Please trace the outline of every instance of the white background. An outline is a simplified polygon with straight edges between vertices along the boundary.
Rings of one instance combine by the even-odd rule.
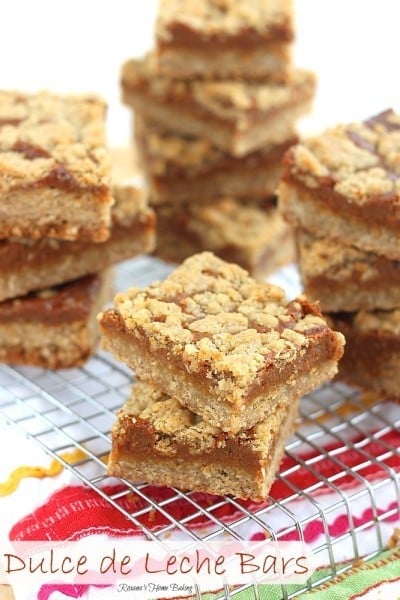
[[[157,0],[0,0],[0,87],[4,89],[17,89],[31,91],[47,88],[59,92],[96,92],[105,97],[109,105],[108,133],[110,144],[115,145],[128,144],[130,137],[130,114],[119,102],[119,68],[125,59],[140,55],[152,45]],[[297,65],[316,70],[319,78],[319,86],[313,114],[303,125],[304,131],[315,131],[340,121],[358,120],[390,107],[400,110],[400,0],[295,0],[297,33],[295,52]]]

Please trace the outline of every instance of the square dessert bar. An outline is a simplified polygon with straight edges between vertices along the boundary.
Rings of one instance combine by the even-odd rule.
[[[133,288],[116,296],[114,308],[99,316],[104,348],[111,351],[134,370],[141,379],[152,383],[213,425],[231,433],[252,427],[276,409],[284,400],[292,402],[334,376],[337,370],[337,363],[343,352],[343,336],[329,329],[318,308],[302,297],[287,303],[281,289],[272,285],[257,283],[239,266],[228,263],[206,252],[190,257],[163,282],[156,282],[143,290]]]
[[[400,401],[400,309],[389,311],[360,311],[356,313],[342,313],[329,315],[329,321],[346,336],[346,348],[343,358],[340,363],[338,378],[358,387],[376,391],[385,397]]]
[[[237,198],[265,198],[275,194],[282,172],[282,157],[289,148],[297,142],[296,136],[278,145],[267,145],[243,157],[234,157],[212,145],[210,141],[203,138],[185,137],[163,131],[135,115],[135,137],[142,165],[150,184],[152,204],[175,204],[181,202],[199,202],[224,196],[233,196]]]
[[[282,218],[276,207],[276,199],[256,200],[247,200],[245,204],[235,198],[217,198],[211,202],[198,204],[180,205],[163,205],[157,207],[157,240],[156,255],[165,260],[179,263],[193,254],[207,250],[228,261],[236,263],[248,271],[254,278],[261,279],[281,266],[294,260],[295,252],[292,230]]]
[[[123,100],[128,106],[132,106],[141,116],[174,133],[191,136],[204,137],[217,147],[235,156],[242,156],[267,144],[277,144],[284,143],[295,135],[295,120],[309,111],[315,88],[315,78],[312,73],[305,71],[295,71],[293,76],[287,84],[250,83],[245,81],[230,80],[218,81],[192,81],[172,80],[159,74],[156,67],[154,55],[149,55],[141,60],[131,60],[125,63],[122,70],[122,80]]]
[[[156,31],[157,46],[160,70],[168,76],[181,79],[203,77],[208,79],[225,78],[258,78],[285,81],[289,77],[291,62],[290,43],[294,37],[292,0],[210,0],[161,0]]]
[[[391,260],[371,252],[363,251],[353,246],[348,246],[329,238],[319,238],[304,230],[297,230],[296,235],[299,267],[305,293],[312,300],[320,300],[322,312],[352,312],[360,310],[389,309],[399,308],[400,303],[400,261]]]
[[[94,273],[98,272],[99,266],[103,269],[119,262],[153,250],[155,245],[155,214],[147,205],[147,194],[140,177],[123,176],[119,165],[118,174],[113,178],[112,191],[115,202],[112,208],[112,223],[108,240],[102,243],[87,241],[70,241],[45,238],[38,240],[31,240],[27,238],[17,238],[0,240],[0,301],[50,287]],[[118,154],[118,162],[126,159]]]
[[[280,405],[275,412],[251,429],[235,435],[229,434],[209,424],[187,409],[181,406],[178,400],[163,393],[149,384],[140,382],[133,385],[131,397],[119,412],[112,430],[112,447],[108,467],[108,474],[133,481],[161,485],[174,486],[185,490],[198,491],[219,495],[230,494],[240,498],[261,501],[267,497],[283,456],[286,440],[293,432],[298,411],[298,402]]]
[[[309,139],[289,150],[285,160],[285,168],[279,194],[283,214],[292,223],[313,232],[321,237],[327,236],[349,245],[355,244],[360,249],[382,255],[395,260],[400,260],[400,116],[389,110],[359,124],[341,125],[318,136]]]
[[[106,157],[104,124],[105,114],[105,105],[99,98],[88,96],[58,96],[45,92],[30,95],[17,92],[1,91],[0,96],[0,239],[12,236],[35,238],[50,237],[71,240],[84,239],[103,242],[109,236],[110,214],[112,198],[109,186],[109,165]]]
[[[99,333],[96,318],[97,314],[109,301],[112,291],[112,279],[110,271],[93,275],[50,289],[0,303],[0,362],[22,365],[32,365],[51,369],[68,368],[81,365],[95,351],[99,338]]]

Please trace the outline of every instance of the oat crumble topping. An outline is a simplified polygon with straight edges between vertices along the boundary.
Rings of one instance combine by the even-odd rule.
[[[165,349],[171,356],[178,356],[189,373],[205,372],[206,377],[218,379],[218,387],[231,386],[233,380],[237,388],[243,388],[254,382],[259,372],[269,366],[280,369],[286,362],[294,360],[305,353],[312,336],[327,327],[317,307],[309,304],[303,297],[290,302],[285,301],[283,290],[273,285],[257,283],[240,267],[225,262],[206,251],[188,259],[163,282],[155,282],[144,290],[134,288],[116,296],[115,303],[127,329],[146,337],[152,350]]]
[[[286,37],[293,37],[292,8],[292,0],[228,0],[161,0],[157,28],[157,36],[164,41],[170,41],[173,36],[171,32],[171,26],[177,25],[184,25],[196,32],[207,35],[218,34],[234,35],[240,33],[244,29],[249,28],[264,34],[278,32],[288,30]]]
[[[51,175],[55,169],[59,169],[60,177],[71,178],[75,184],[83,188],[108,185],[110,169],[106,153],[106,144],[104,127],[105,105],[99,98],[90,96],[58,96],[45,92],[30,95],[17,92],[0,91],[0,192],[5,193],[16,187],[33,184]]]
[[[351,278],[357,273],[357,277],[364,282],[380,277],[380,273],[377,261],[379,257],[374,253],[361,250],[353,246],[347,246],[335,240],[326,238],[322,239],[318,238],[307,232],[303,231],[299,234],[299,246],[300,250],[302,271],[306,277],[313,278],[323,276],[339,281]]]
[[[156,97],[179,101],[189,97],[195,102],[209,111],[225,119],[234,119],[243,113],[252,112],[256,109],[266,111],[283,108],[290,104],[313,97],[315,85],[315,77],[312,72],[301,70],[296,70],[289,84],[285,85],[272,83],[268,84],[250,83],[242,81],[199,81],[187,82],[169,79],[160,75],[157,70],[157,63],[153,54],[149,54],[144,59],[127,61],[122,68],[122,84],[127,90],[145,87]]]
[[[320,185],[330,185],[336,191],[355,204],[364,205],[368,200],[378,196],[390,196],[400,203],[400,116],[389,110],[362,123],[338,126],[318,136],[310,138],[293,148],[293,163],[290,168],[292,175],[309,187],[316,188]]]

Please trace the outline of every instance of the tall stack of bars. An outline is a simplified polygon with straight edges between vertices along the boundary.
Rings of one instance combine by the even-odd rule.
[[[28,94],[0,91],[0,361],[51,368],[63,368],[81,365],[95,349],[99,336],[96,315],[110,299],[112,288],[111,272],[106,270],[112,264],[152,249],[154,244],[154,214],[146,207],[147,200],[131,181],[123,181],[110,187],[110,169],[106,150],[104,129],[105,105],[99,98],[84,96],[59,96],[49,93]]]
[[[131,397],[119,413],[112,432],[112,448],[108,468],[109,474],[137,482],[165,485],[217,494],[229,494],[258,501],[266,498],[282,457],[285,443],[294,428],[300,397],[333,377],[343,350],[343,336],[328,327],[317,306],[309,303],[304,296],[288,303],[281,288],[254,280],[239,266],[226,262],[211,253],[205,252],[190,257],[163,282],[156,282],[144,290],[131,289],[115,298],[115,307],[100,316],[104,347],[134,370],[139,380],[134,384]]]
[[[315,88],[315,79],[312,73],[292,68],[291,49],[294,33],[291,0],[196,0],[161,0],[156,29],[156,50],[141,60],[129,60],[122,68],[123,101],[135,111],[134,135],[141,163],[149,185],[151,201],[157,215],[157,255],[166,260],[180,262],[195,252],[209,250],[227,260],[238,263],[259,279],[294,258],[294,246],[291,231],[278,214],[275,194],[281,172],[281,160],[285,151],[297,141],[296,120],[309,111]]]
[[[346,348],[344,358],[340,364],[340,376],[349,383],[368,390],[373,390],[386,397],[400,399],[400,117],[390,109],[361,123],[338,126],[293,148],[286,157],[286,166],[280,190],[280,202],[284,216],[298,229],[297,236],[300,269],[305,290],[309,297],[321,300],[321,309],[329,315],[330,322],[346,336]]]

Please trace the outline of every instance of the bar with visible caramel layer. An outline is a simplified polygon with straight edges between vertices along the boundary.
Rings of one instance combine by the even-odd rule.
[[[186,137],[163,131],[153,124],[139,118],[136,113],[135,118],[135,137],[139,151],[142,166],[145,172],[151,188],[151,201],[153,205],[208,201],[212,198],[231,196],[238,198],[264,198],[274,195],[278,186],[282,170],[282,159],[286,150],[297,142],[296,136],[279,145],[267,145],[243,157],[233,157],[212,145],[210,141],[203,138]]]
[[[228,494],[241,498],[259,501],[266,499],[284,452],[284,445],[293,430],[298,411],[298,402],[278,406],[275,412],[249,430],[232,435],[212,426],[187,409],[182,407],[178,401],[146,383],[140,382],[133,385],[131,396],[119,412],[112,430],[112,446],[108,466],[108,474],[137,482],[172,486],[187,490],[221,495]]]
[[[133,288],[115,297],[115,307],[102,314],[99,319],[103,337],[103,347],[112,352],[134,370],[140,378],[153,384],[214,426],[233,433],[252,427],[286,399],[291,402],[333,377],[337,370],[337,363],[343,352],[343,337],[328,327],[317,306],[311,304],[303,297],[287,303],[282,289],[275,286],[256,282],[239,266],[228,263],[206,252],[190,257],[163,282],[156,282],[143,290]]]
[[[210,0],[161,0],[156,30],[156,39],[160,71],[170,77],[178,79],[192,79],[201,77],[208,79],[246,78],[282,81],[286,81],[290,75],[291,59],[290,44],[294,37],[292,0]]]
[[[360,311],[356,313],[341,313],[329,315],[329,320],[333,326],[343,333],[346,338],[346,346],[344,356],[340,363],[338,378],[358,387],[376,391],[385,397],[400,401],[400,308],[390,311]]]
[[[112,292],[112,278],[110,272],[103,272],[52,288],[0,303],[0,361],[20,365],[30,365],[53,369],[81,366],[96,349],[99,337],[96,316],[109,300]]]
[[[242,156],[268,144],[279,144],[284,143],[295,135],[295,120],[309,111],[315,88],[315,77],[311,72],[297,70],[287,84],[250,83],[243,81],[226,80],[222,81],[192,81],[172,80],[159,74],[156,67],[154,55],[149,55],[141,60],[129,60],[122,68],[122,86],[124,103],[138,111],[141,116],[174,133],[189,136],[205,137],[215,146],[235,156]]]
[[[399,307],[400,289],[400,261],[391,260],[371,252],[362,251],[354,246],[348,246],[326,237],[322,239],[304,230],[298,230],[296,234],[298,254],[298,260],[304,291],[311,300],[320,300],[322,312],[352,312],[364,309],[368,310],[381,309],[389,310]]]
[[[35,240],[17,238],[0,240],[0,301],[61,284],[98,271],[100,265],[102,269],[142,253],[151,252],[155,245],[155,215],[147,204],[147,193],[140,178],[127,176],[133,168],[126,165],[125,169],[118,164],[128,160],[124,154],[118,151],[118,156],[115,160],[115,175],[112,190],[115,202],[112,208],[112,223],[110,238],[102,243],[87,241],[71,241],[46,238]]]
[[[157,207],[157,244],[155,254],[164,260],[179,263],[193,254],[207,250],[230,262],[237,263],[257,279],[262,279],[280,267],[294,260],[295,253],[293,235],[291,229],[282,218],[276,207],[275,199],[257,200],[246,200],[246,205],[234,198],[217,198],[211,202],[198,204],[180,205],[163,205]]]
[[[281,209],[285,218],[293,224],[313,232],[320,237],[327,236],[348,245],[354,245],[363,250],[381,255],[394,260],[400,260],[400,116],[389,110],[359,124],[341,125],[309,139],[289,150],[284,161],[285,167],[279,193]]]
[[[17,92],[0,91],[0,239],[13,236],[33,238],[50,237],[69,240],[80,240],[103,241],[108,238],[111,215],[112,198],[109,186],[109,167],[106,153],[104,124],[105,116],[105,105],[99,98],[90,96],[58,96],[45,92],[30,95]]]

